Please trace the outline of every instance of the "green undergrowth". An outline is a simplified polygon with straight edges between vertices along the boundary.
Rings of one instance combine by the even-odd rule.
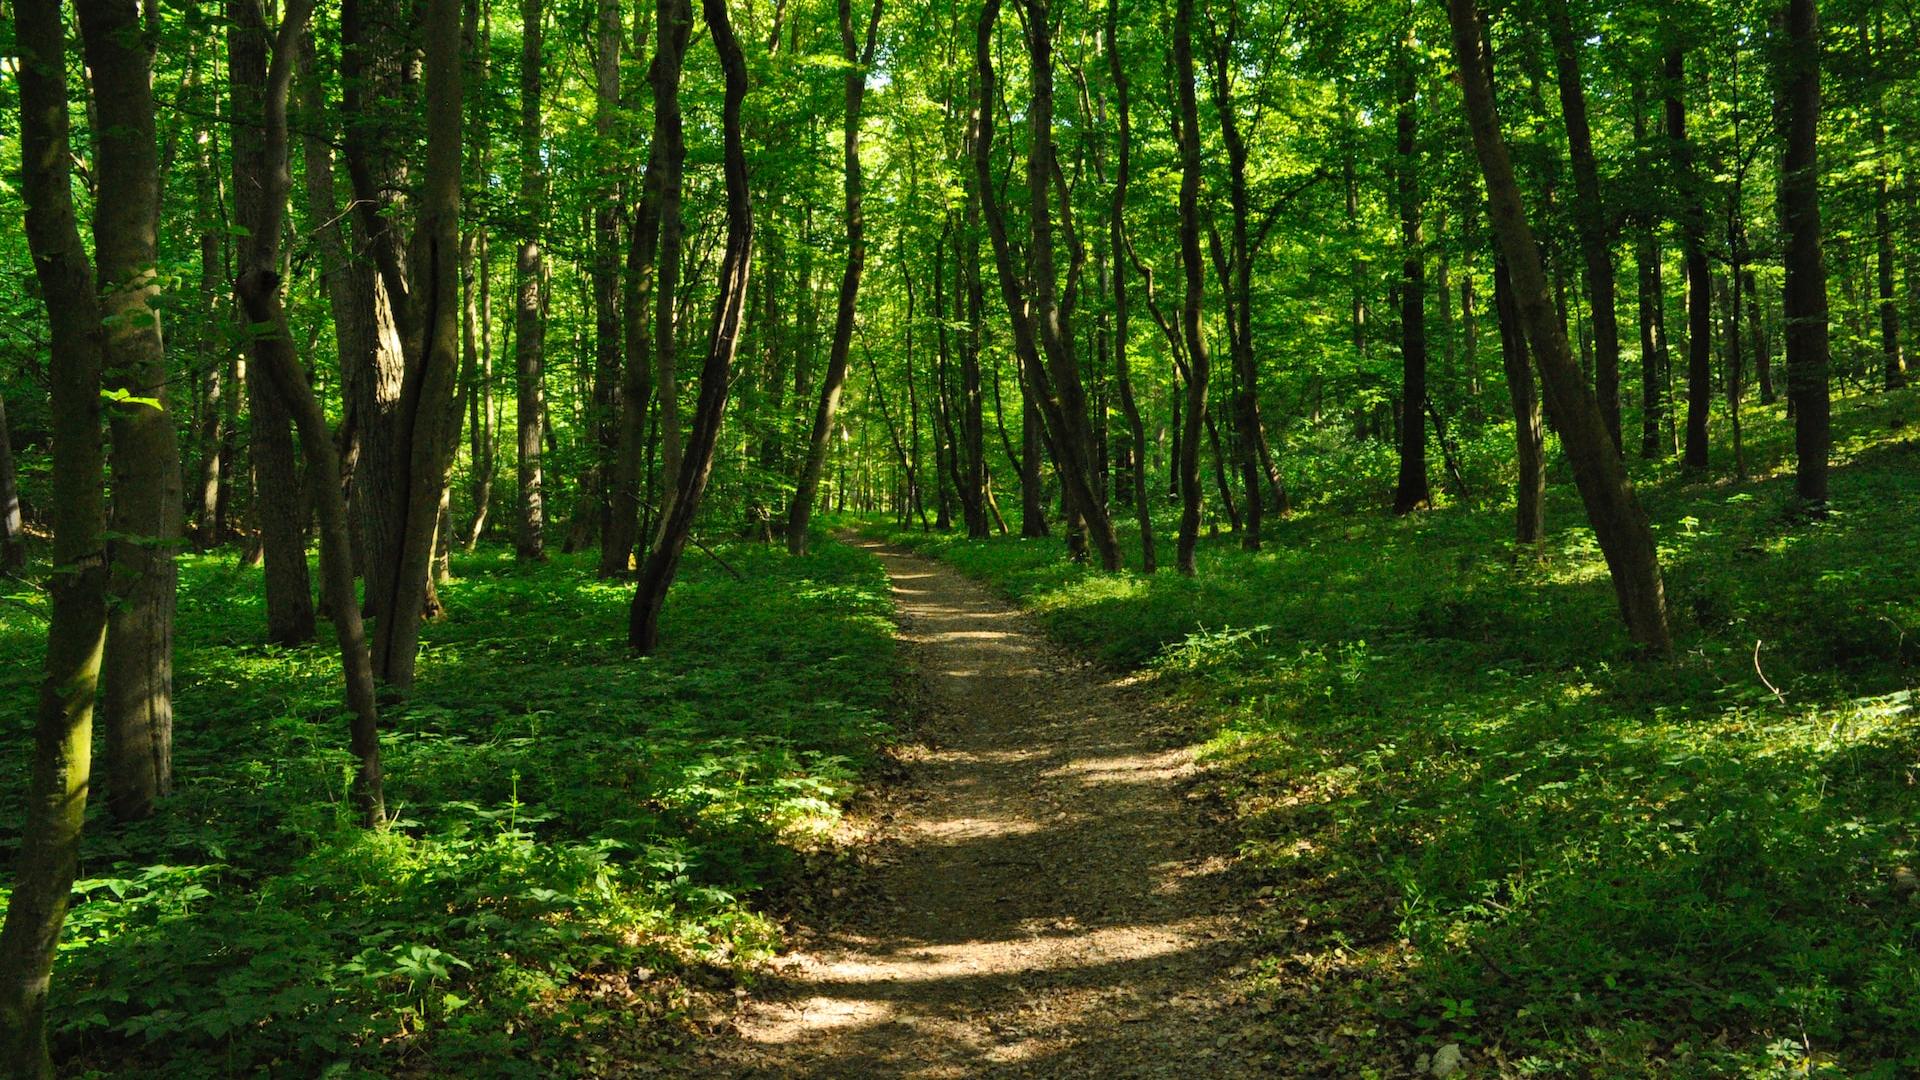
[[[1409,517],[1304,512],[1277,524],[1257,556],[1226,535],[1201,544],[1198,577],[1096,574],[1063,561],[1058,540],[971,542],[914,532],[893,539],[940,555],[1034,609],[1054,634],[1118,666],[1150,666],[1205,719],[1201,736],[1236,815],[1259,941],[1253,987],[1278,1049],[1304,1074],[1400,1076],[1420,1051],[1459,1042],[1470,1062],[1507,1076],[1912,1076],[1920,1069],[1920,881],[1910,875],[1920,824],[1920,714],[1914,699],[1920,641],[1920,456],[1910,392],[1837,402],[1833,515],[1810,522],[1791,504],[1790,427],[1775,410],[1750,410],[1748,455],[1757,479],[1741,485],[1633,462],[1660,544],[1678,648],[1668,662],[1637,660],[1624,641],[1601,559],[1559,464],[1541,557],[1515,557],[1508,506],[1455,507]],[[1172,562],[1170,521],[1162,537],[1162,564]]]
[[[725,985],[771,951],[779,931],[763,900],[820,840],[887,735],[895,665],[884,573],[866,553],[824,540],[806,561],[744,544],[721,552],[742,580],[694,551],[666,607],[660,655],[633,661],[623,650],[629,586],[595,582],[590,556],[524,569],[498,548],[455,559],[456,579],[440,590],[450,615],[428,626],[416,694],[383,716],[390,830],[372,833],[354,827],[345,800],[350,767],[335,653],[323,644],[289,650],[263,645],[259,570],[236,566],[230,553],[183,560],[176,678],[176,793],[153,820],[120,828],[93,814],[54,986],[55,1056],[95,1075],[577,1075],[668,1053],[700,1008],[688,984]],[[0,699],[7,707],[3,820],[18,821],[43,623],[38,598],[18,586],[0,613]]]

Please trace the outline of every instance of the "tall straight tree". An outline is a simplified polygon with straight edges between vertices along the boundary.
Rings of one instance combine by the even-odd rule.
[[[1664,654],[1671,648],[1661,576],[1652,531],[1595,401],[1571,353],[1525,213],[1499,121],[1483,51],[1485,47],[1475,0],[1449,0],[1450,25],[1473,144],[1485,179],[1495,232],[1511,273],[1515,296],[1548,399],[1591,524],[1608,565],[1621,612],[1631,638],[1648,651]]]
[[[859,152],[865,88],[876,45],[883,0],[873,0],[866,26],[864,46],[855,37],[851,0],[838,0],[838,17],[842,58],[846,65],[843,122],[844,211],[847,253],[840,284],[835,324],[826,369],[821,382],[808,447],[789,507],[787,542],[790,553],[801,556],[807,552],[808,529],[846,380],[859,290],[866,260],[863,182]]]
[[[598,452],[594,468],[598,483],[596,531],[605,532],[614,506],[606,491],[619,445],[619,414],[621,349],[619,232],[621,203],[621,169],[603,166],[594,209],[594,246],[592,276],[595,329],[592,415]],[[596,29],[594,53],[595,104],[594,125],[599,154],[610,162],[620,162],[617,127],[620,105],[620,54],[623,31],[620,0],[596,0]]]
[[[741,119],[748,78],[744,56],[732,26],[726,0],[703,0],[703,16],[720,61],[724,83],[722,120],[726,221],[725,248],[718,275],[719,286],[707,341],[699,393],[675,495],[661,521],[658,537],[643,565],[629,615],[629,647],[638,655],[650,655],[658,645],[660,613],[686,547],[709,479],[725,413],[732,365],[742,329],[750,279],[753,221]]]
[[[1665,60],[1666,126],[1671,145],[1687,290],[1688,341],[1687,404],[1684,464],[1690,468],[1705,468],[1708,463],[1708,424],[1711,402],[1711,365],[1712,339],[1710,270],[1706,248],[1706,220],[1694,145],[1688,134],[1685,104],[1685,51],[1677,44],[1670,47]]]
[[[1425,327],[1425,260],[1420,183],[1420,157],[1417,136],[1417,61],[1413,31],[1410,25],[1401,49],[1397,75],[1398,100],[1396,158],[1396,184],[1401,233],[1402,271],[1400,284],[1402,373],[1399,470],[1392,511],[1404,515],[1431,502],[1426,456],[1427,342]]]
[[[1129,356],[1129,312],[1126,271],[1129,261],[1121,256],[1126,249],[1125,215],[1131,179],[1132,140],[1130,86],[1124,57],[1119,45],[1119,0],[1107,0],[1104,26],[1105,44],[1115,95],[1117,131],[1117,159],[1109,227],[1109,244],[1113,260],[1114,358],[1113,376],[1130,438],[1132,495],[1140,536],[1143,573],[1154,573],[1157,565],[1146,464],[1147,444],[1143,417],[1134,392]]]
[[[522,44],[520,75],[520,181],[517,211],[521,237],[516,259],[515,325],[518,511],[515,536],[517,556],[522,560],[543,560],[545,515],[542,471],[543,429],[545,418],[544,378],[547,282],[542,235],[546,217],[546,167],[542,157],[542,122],[541,101],[545,14],[543,0],[521,0]]]
[[[1618,322],[1615,304],[1615,275],[1606,207],[1603,203],[1579,60],[1580,39],[1576,35],[1566,0],[1547,0],[1547,22],[1555,58],[1558,87],[1574,176],[1577,218],[1594,344],[1594,391],[1609,432],[1617,449],[1622,443]]]
[[[26,559],[25,536],[17,483],[17,475],[4,405],[4,401],[0,401],[0,572],[13,572],[24,566]]]
[[[59,0],[17,0],[12,9],[20,112],[21,188],[27,240],[46,307],[52,426],[52,549],[47,646],[34,723],[33,755],[11,891],[0,937],[0,1045],[13,1076],[52,1080],[55,1074],[45,1035],[45,1014],[53,964],[70,898],[89,793],[93,712],[107,629],[103,454],[100,433],[103,350],[102,312],[86,247],[79,234],[72,194],[64,25]]]
[[[1026,249],[1029,274],[1019,275],[993,168],[992,152],[997,94],[992,55],[1001,0],[985,0],[976,28],[974,60],[978,79],[978,100],[973,122],[974,180],[999,273],[1003,301],[1009,313],[1014,347],[1031,400],[1044,418],[1064,496],[1073,504],[1105,570],[1114,571],[1122,566],[1118,545],[1104,501],[1098,496],[1090,466],[1092,452],[1085,390],[1071,327],[1085,251],[1076,243],[1069,243],[1070,261],[1063,289],[1056,263],[1054,205],[1057,185],[1063,225],[1071,232],[1071,207],[1053,144],[1053,23],[1048,0],[1029,0],[1026,31],[1032,100],[1027,111],[1029,134],[1026,168],[1029,234]],[[1030,494],[1038,485],[1037,449],[1030,443],[1023,456]],[[1025,425],[1030,432],[1038,428],[1030,414]]]
[[[101,700],[111,783],[108,801],[115,817],[125,820],[146,816],[171,787],[172,661],[177,572],[175,557],[182,535],[182,491],[174,421],[168,409],[168,373],[160,320],[161,288],[157,257],[160,178],[151,67],[152,47],[136,0],[76,0],[93,95],[94,131],[94,248],[105,334],[106,387],[129,398],[111,409],[113,491],[110,552],[113,596]]]
[[[1830,373],[1828,306],[1818,182],[1818,127],[1821,108],[1819,27],[1816,0],[1786,0],[1780,21],[1786,34],[1778,54],[1777,99],[1785,130],[1784,152],[1780,174],[1779,210],[1786,243],[1784,304],[1788,391],[1795,422],[1796,496],[1815,513],[1824,513],[1828,499],[1828,467],[1831,448],[1829,383]]]
[[[1176,568],[1181,574],[1193,576],[1201,507],[1201,490],[1198,467],[1201,425],[1207,406],[1210,358],[1203,325],[1204,266],[1201,257],[1198,201],[1201,177],[1197,99],[1192,39],[1195,0],[1179,0],[1173,34],[1173,53],[1178,101],[1177,141],[1181,167],[1178,228],[1184,283],[1181,323],[1186,352],[1186,410],[1179,463],[1182,509],[1176,547]]]

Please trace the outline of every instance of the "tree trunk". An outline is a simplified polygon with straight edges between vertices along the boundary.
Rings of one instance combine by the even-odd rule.
[[[855,38],[851,0],[839,0],[838,7],[842,57],[848,66],[845,78],[843,125],[844,199],[847,257],[840,284],[836,319],[804,464],[796,480],[795,492],[789,507],[787,541],[790,553],[801,556],[807,552],[807,531],[846,378],[859,288],[865,264],[863,197],[859,145],[866,80],[873,58],[882,3],[875,0],[869,14],[864,49]]]
[[[694,416],[678,481],[679,489],[662,520],[658,539],[643,566],[630,613],[629,646],[638,655],[650,655],[658,645],[660,612],[686,546],[710,473],[725,411],[731,366],[738,345],[748,290],[752,244],[752,211],[741,125],[741,105],[747,89],[746,63],[730,21],[726,0],[703,0],[703,15],[720,60],[725,86],[722,120],[727,223],[726,246],[719,273],[719,284]]]
[[[1110,71],[1115,87],[1118,136],[1116,175],[1110,215],[1110,246],[1113,253],[1114,375],[1131,443],[1132,498],[1138,524],[1142,555],[1142,571],[1151,574],[1157,569],[1147,472],[1145,427],[1135,395],[1129,361],[1129,311],[1126,287],[1125,232],[1125,212],[1131,176],[1131,144],[1130,85],[1118,36],[1118,0],[1107,0],[1104,31]]]
[[[255,503],[263,557],[268,641],[282,645],[298,645],[314,638],[316,627],[291,412],[270,378],[254,378],[248,385],[250,444],[257,489]],[[227,0],[228,71],[232,102],[231,146],[235,221],[250,242],[267,223],[269,211],[262,203],[270,182],[263,134],[269,63],[268,31],[256,0]],[[282,347],[263,335],[250,335],[247,360],[257,373],[265,362],[262,350]],[[273,221],[283,220],[283,212],[273,211]],[[267,265],[268,272],[278,271],[277,263]]]
[[[1470,130],[1486,184],[1495,232],[1507,261],[1519,310],[1591,525],[1607,561],[1629,637],[1650,652],[1663,654],[1671,650],[1662,584],[1652,532],[1598,408],[1569,351],[1563,324],[1558,319],[1500,129],[1485,57],[1482,28],[1474,0],[1448,0],[1453,44],[1460,70]]]
[[[1779,111],[1784,119],[1785,141],[1780,180],[1779,206],[1785,242],[1785,307],[1788,392],[1795,419],[1796,494],[1814,514],[1824,514],[1828,498],[1828,465],[1831,446],[1829,384],[1830,361],[1827,290],[1820,215],[1817,134],[1821,104],[1818,20],[1815,0],[1785,0],[1784,17],[1786,36],[1778,74]]]
[[[1905,364],[1900,341],[1900,318],[1894,290],[1894,251],[1890,191],[1891,169],[1887,152],[1883,94],[1876,80],[1872,99],[1867,109],[1874,154],[1874,227],[1876,247],[1876,279],[1881,343],[1883,384],[1887,390],[1898,389],[1906,384]],[[1861,30],[1862,44],[1867,50],[1870,69],[1874,50],[1863,21]],[[1869,77],[1877,80],[1878,76],[1870,71]]]
[[[1191,31],[1194,18],[1194,0],[1179,0],[1174,31],[1173,52],[1177,79],[1178,109],[1177,139],[1181,165],[1178,230],[1184,276],[1184,290],[1181,317],[1183,338],[1187,354],[1186,413],[1178,469],[1181,483],[1182,509],[1176,548],[1176,569],[1183,575],[1193,576],[1201,510],[1201,493],[1198,470],[1201,425],[1206,409],[1210,359],[1202,323],[1204,276],[1199,237],[1198,200],[1201,179],[1198,119]]]
[[[226,334],[226,270],[223,259],[226,228],[222,218],[218,185],[216,134],[211,123],[195,133],[200,145],[197,157],[196,204],[200,266],[200,316],[204,320],[201,332],[202,408],[197,432],[198,470],[190,496],[192,502],[195,546],[204,552],[217,546],[223,540],[218,531],[219,495],[223,478],[221,454],[226,417],[222,383],[230,359]]]
[[[1400,516],[1431,503],[1426,454],[1427,343],[1425,329],[1425,278],[1418,148],[1416,138],[1416,64],[1410,30],[1408,40],[1403,44],[1398,81],[1399,105],[1397,121],[1397,184],[1403,261],[1400,293],[1403,381],[1399,407],[1400,446],[1399,473],[1392,511]]]
[[[1615,272],[1611,250],[1606,207],[1602,199],[1579,62],[1579,44],[1565,0],[1549,0],[1546,14],[1556,62],[1559,93],[1567,134],[1575,184],[1576,206],[1595,352],[1594,389],[1602,415],[1616,448],[1622,446],[1618,324],[1615,306]]]
[[[151,79],[151,47],[134,0],[80,0],[76,5],[93,87],[96,272],[105,324],[106,387],[129,397],[110,408],[113,504],[109,525],[113,604],[102,674],[101,704],[110,774],[109,807],[119,821],[146,817],[171,786],[172,647],[177,571],[174,554],[181,538],[181,481],[173,418],[168,411],[167,368],[160,322],[160,280],[156,261],[159,173]]]
[[[542,0],[521,0],[522,40],[520,79],[520,182],[518,208],[521,238],[516,257],[516,324],[515,329],[518,516],[516,522],[516,556],[523,561],[544,561],[545,512],[542,470],[543,427],[545,419],[544,376],[546,313],[546,270],[542,239],[546,214],[545,162],[542,157],[541,70],[543,55],[544,8]]]
[[[608,496],[606,480],[614,474],[620,441],[621,339],[619,231],[621,204],[620,163],[624,160],[616,130],[620,99],[619,73],[623,25],[620,0],[596,0],[596,41],[594,51],[596,103],[594,122],[599,157],[605,161],[594,213],[594,258],[592,277],[595,335],[592,420],[597,443],[596,471],[599,491],[595,500],[596,528],[602,534],[609,527],[615,504]]]
[[[26,552],[21,509],[18,493],[16,472],[3,398],[0,398],[0,572],[13,573],[25,566]]]
[[[102,312],[88,255],[78,232],[71,191],[68,101],[63,20],[58,0],[15,0],[12,25],[18,54],[19,134],[25,229],[48,319],[52,436],[52,560],[47,647],[35,718],[33,758],[10,898],[0,934],[0,1041],[14,1075],[49,1080],[55,1076],[45,1036],[45,1013],[53,963],[75,876],[90,779],[93,710],[105,642],[107,578],[100,418],[103,361]]]
[[[1682,246],[1687,289],[1688,343],[1687,408],[1684,465],[1697,470],[1708,466],[1708,422],[1711,404],[1711,368],[1712,342],[1710,270],[1705,245],[1705,215],[1695,162],[1695,150],[1687,132],[1684,99],[1685,81],[1684,50],[1676,45],[1667,52],[1665,61],[1667,134],[1670,140],[1680,207]]]
[[[1494,274],[1495,307],[1501,340],[1502,359],[1516,431],[1516,489],[1515,541],[1522,546],[1537,546],[1544,538],[1545,461],[1543,419],[1528,357],[1526,340],[1504,255],[1496,251]]]

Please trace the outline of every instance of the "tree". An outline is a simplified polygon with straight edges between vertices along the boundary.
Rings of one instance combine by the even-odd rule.
[[[1688,136],[1685,103],[1685,49],[1678,44],[1670,46],[1665,59],[1666,128],[1671,144],[1687,291],[1688,341],[1687,406],[1684,460],[1686,467],[1700,469],[1708,466],[1708,420],[1710,412],[1712,336],[1710,272],[1705,240],[1706,220],[1693,143]]]
[[[1452,39],[1476,154],[1485,180],[1495,233],[1510,270],[1517,306],[1591,525],[1605,557],[1629,637],[1649,651],[1663,654],[1671,648],[1661,576],[1651,529],[1595,401],[1571,355],[1563,327],[1554,308],[1536,243],[1527,221],[1499,122],[1483,53],[1484,43],[1475,0],[1448,0]]]
[[[1207,407],[1210,358],[1203,327],[1204,268],[1200,254],[1198,197],[1201,182],[1197,101],[1192,43],[1194,0],[1179,0],[1174,31],[1173,49],[1179,105],[1177,135],[1181,168],[1179,204],[1179,233],[1184,286],[1180,323],[1186,350],[1186,412],[1179,463],[1182,507],[1176,551],[1176,570],[1191,577],[1195,572],[1195,551],[1200,521],[1201,493],[1198,470],[1200,429]]]
[[[1416,59],[1412,26],[1408,27],[1398,67],[1397,158],[1396,181],[1401,234],[1402,270],[1400,283],[1402,375],[1400,406],[1400,454],[1399,473],[1393,505],[1394,513],[1403,515],[1431,503],[1426,457],[1427,343],[1425,320],[1425,260],[1417,135]]]
[[[1787,0],[1780,22],[1784,31],[1777,75],[1778,112],[1784,117],[1785,136],[1779,186],[1780,220],[1786,243],[1784,304],[1788,390],[1795,421],[1796,495],[1816,515],[1824,513],[1828,499],[1828,468],[1831,445],[1829,386],[1830,364],[1827,289],[1820,212],[1817,139],[1821,105],[1819,28],[1815,0]]]

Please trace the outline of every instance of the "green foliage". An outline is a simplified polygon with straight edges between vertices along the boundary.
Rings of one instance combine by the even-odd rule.
[[[1914,401],[1906,394],[1844,399],[1837,411],[1836,517],[1813,525],[1792,517],[1786,463],[1791,430],[1774,410],[1757,410],[1748,445],[1766,478],[1740,487],[1692,482],[1662,466],[1642,479],[1661,545],[1679,648],[1671,663],[1636,662],[1619,632],[1603,564],[1564,484],[1549,505],[1554,530],[1541,560],[1511,558],[1503,511],[1452,509],[1402,520],[1303,513],[1279,525],[1265,553],[1248,558],[1227,537],[1203,546],[1199,576],[1101,576],[1061,562],[1058,541],[963,542],[904,533],[1034,607],[1054,633],[1120,665],[1147,664],[1209,718],[1201,732],[1238,820],[1263,949],[1252,990],[1263,1009],[1324,1024],[1330,1036],[1302,1054],[1329,1075],[1395,1074],[1407,1045],[1456,1043],[1518,1075],[1911,1075],[1920,1062],[1920,908],[1910,874],[1920,822],[1912,792],[1920,718],[1914,707],[1920,540],[1911,512],[1920,453],[1902,431]]]
[[[391,830],[356,829],[346,795],[350,771],[333,650],[261,646],[258,573],[218,556],[184,560],[177,690],[177,792],[154,820],[121,828],[94,817],[56,977],[55,1024],[59,1054],[100,1075],[378,1075],[400,1070],[452,1075],[563,1075],[583,1069],[589,1045],[640,1054],[683,1033],[692,1000],[678,972],[689,967],[742,974],[776,945],[779,931],[758,900],[820,842],[887,733],[894,664],[884,576],[864,553],[825,541],[804,563],[747,545],[723,552],[744,581],[693,554],[666,612],[667,644],[660,657],[635,662],[620,647],[630,586],[592,582],[591,562],[570,558],[527,570],[493,549],[456,562],[458,578],[440,589],[452,615],[430,626],[415,697],[384,715]],[[41,615],[12,602],[0,611],[1,699],[26,718]],[[29,731],[17,723],[7,733],[8,819],[16,819]]]

